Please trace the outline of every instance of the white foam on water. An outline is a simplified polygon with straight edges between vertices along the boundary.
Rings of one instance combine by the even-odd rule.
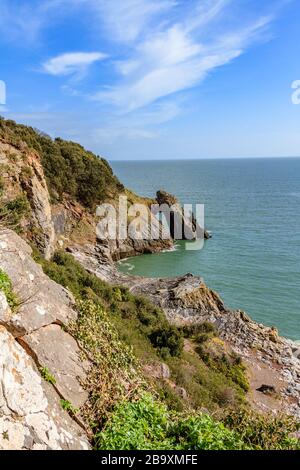
[[[134,268],[135,267],[134,264],[127,262],[123,263],[125,262],[122,262],[122,265],[127,267],[128,271],[132,271]]]

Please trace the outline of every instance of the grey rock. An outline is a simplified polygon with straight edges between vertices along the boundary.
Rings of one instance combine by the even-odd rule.
[[[4,450],[39,449],[75,449],[88,450],[89,444],[85,433],[58,404],[58,398],[53,395],[53,390],[43,382],[32,360],[9,332],[2,326],[0,330],[0,348],[1,352],[0,359],[0,449]]]
[[[80,408],[86,401],[88,397],[88,393],[83,388],[81,384],[85,381],[87,372],[90,366],[89,362],[80,360],[80,350],[74,338],[67,333],[58,325],[52,324],[38,330],[21,338],[22,344],[26,345],[37,359],[40,366],[46,367],[54,377],[56,381],[55,386],[59,393],[76,408]]]
[[[31,249],[28,244],[24,241],[11,230],[0,230],[0,268],[7,273],[11,280],[15,291],[20,301],[20,307],[16,313],[9,315],[6,312],[6,320],[2,318],[2,321],[14,336],[22,336],[38,329],[42,327],[56,322],[65,324],[76,318],[76,313],[72,307],[73,299],[66,289],[49,279],[43,272],[41,267],[35,263],[31,257]]]

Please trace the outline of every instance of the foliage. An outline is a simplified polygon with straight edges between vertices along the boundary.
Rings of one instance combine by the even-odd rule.
[[[300,450],[300,442],[298,439],[291,437],[295,432],[299,430],[300,426],[292,417],[268,415],[264,415],[245,408],[235,411],[231,411],[224,417],[223,421],[226,426],[231,429],[238,429],[240,436],[247,445],[256,450]]]
[[[111,168],[107,162],[102,158],[98,157],[91,152],[87,151],[79,144],[58,139],[53,140],[48,136],[30,127],[18,124],[13,121],[0,118],[0,136],[8,143],[24,151],[24,146],[39,153],[41,157],[41,159],[50,192],[54,200],[62,200],[66,195],[80,203],[85,207],[92,210],[102,201],[108,197],[112,197],[125,189],[114,175]]]
[[[245,368],[239,356],[233,353],[229,353],[224,350],[223,343],[220,341],[204,334],[199,342],[199,335],[196,342],[201,343],[196,346],[196,351],[206,365],[212,370],[219,372],[226,377],[239,386],[239,388],[245,392],[249,391],[249,384],[245,372]]]
[[[54,385],[56,384],[56,380],[54,376],[52,375],[47,367],[40,367],[40,371],[41,375],[44,380],[52,385]]]
[[[246,447],[235,433],[225,428],[223,424],[216,422],[209,416],[200,414],[194,416],[174,415],[167,410],[166,406],[157,401],[149,394],[145,393],[138,401],[132,402],[124,401],[117,406],[115,411],[102,432],[96,434],[96,445],[98,449],[105,450],[189,450],[210,450],[241,449]]]
[[[3,202],[2,198],[0,193],[0,225],[14,229],[17,233],[21,231],[20,225],[22,218],[28,216],[30,213],[30,206],[28,201],[25,195],[21,195],[12,200],[7,202]]]
[[[101,305],[114,314],[112,321],[116,320],[116,323],[121,324],[116,319],[128,320],[132,320],[139,329],[141,333],[149,339],[151,343],[164,357],[169,356],[177,356],[181,354],[183,345],[181,332],[176,327],[171,327],[167,321],[163,312],[152,304],[146,299],[139,296],[133,296],[126,287],[113,287],[101,280],[95,276],[90,274],[76,262],[72,256],[63,252],[57,252],[54,257],[52,262],[40,260],[47,275],[57,282],[70,289],[77,298],[84,299],[89,299]]]
[[[177,327],[170,325],[168,327],[160,328],[153,331],[149,336],[150,341],[153,345],[161,350],[162,354],[165,358],[169,355],[174,356],[172,357],[180,356],[182,352],[183,346],[183,339]]]
[[[11,281],[9,277],[4,271],[0,269],[0,289],[5,295],[8,303],[12,310],[15,310],[19,304],[18,299],[16,295],[13,291],[12,285]]]
[[[138,364],[130,348],[120,341],[118,334],[113,327],[105,310],[91,300],[78,301],[78,319],[68,327],[68,331],[77,339],[83,352],[83,357],[89,358],[92,362],[93,366],[89,372],[87,380],[84,386],[89,392],[89,400],[82,412],[90,423],[96,423],[97,428],[102,422],[115,404],[126,396],[129,397],[135,394],[142,385],[138,371]]]
[[[208,415],[202,414],[192,416],[184,417],[178,420],[172,430],[172,434],[176,440],[177,444],[176,448],[182,450],[248,450],[236,431],[231,431]]]
[[[61,399],[60,402],[62,408],[69,413],[73,415],[77,414],[79,410],[72,405],[70,401],[63,399]]]
[[[114,287],[90,274],[69,254],[62,252],[57,252],[51,262],[35,257],[42,264],[45,272],[54,280],[72,291],[77,299],[92,301],[108,313],[107,317],[112,327],[118,334],[120,340],[131,348],[141,364],[158,364],[163,359],[171,369],[172,379],[178,387],[182,387],[186,390],[188,399],[182,398],[175,389],[170,389],[164,381],[156,380],[153,384],[158,392],[173,409],[180,410],[191,407],[195,409],[205,407],[211,410],[215,410],[219,407],[238,406],[243,399],[244,390],[230,374],[231,362],[228,363],[228,369],[211,368],[195,353],[182,352],[182,336],[192,334],[191,341],[195,339],[201,332],[214,330],[211,324],[206,323],[193,326],[193,331],[181,328],[171,327],[167,321],[163,312],[147,299],[131,294],[127,288],[120,286]],[[244,369],[241,363],[240,374],[244,378]]]

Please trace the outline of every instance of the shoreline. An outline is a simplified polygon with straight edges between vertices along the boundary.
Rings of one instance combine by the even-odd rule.
[[[164,311],[168,321],[172,324],[181,325],[207,321],[214,324],[221,338],[234,352],[240,356],[247,366],[249,379],[252,384],[249,400],[254,407],[265,413],[284,413],[300,419],[300,345],[292,340],[278,336],[278,331],[274,328],[267,327],[252,320],[244,311],[228,309],[217,293],[208,288],[201,277],[188,274],[179,277],[169,278],[149,278],[124,274],[118,271],[115,262],[109,261],[101,245],[72,246],[68,251],[88,272],[113,285],[124,285],[134,294],[144,296]],[[273,397],[269,397],[258,391],[257,381],[261,381],[260,386],[265,385],[274,387],[279,397],[275,404]]]
[[[131,271],[136,267],[133,265],[131,265],[130,260],[133,260],[138,257],[146,255],[158,255],[162,253],[171,253],[177,251],[176,246],[176,241],[174,247],[175,248],[166,249],[153,253],[141,253],[143,254],[137,253],[136,255],[127,257],[128,258],[121,259],[115,262],[115,266],[118,272],[123,275],[128,276],[136,277],[144,279],[170,279],[170,276],[148,276],[137,274],[132,274]],[[279,325],[274,324],[270,326],[265,325],[264,321],[256,320],[252,320],[257,323],[262,325],[268,328],[274,327],[279,330],[280,329]],[[286,335],[280,335],[281,337],[296,344],[300,344],[300,339],[294,339]],[[124,265],[132,266],[130,270],[130,267],[125,273],[117,267],[124,262]],[[235,310],[235,308],[230,306],[226,305],[229,310]],[[199,274],[194,274],[195,277],[202,276]],[[186,275],[187,273],[186,271],[182,276]],[[181,276],[173,276],[176,278]]]

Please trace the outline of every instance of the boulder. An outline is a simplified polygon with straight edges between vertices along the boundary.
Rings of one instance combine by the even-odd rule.
[[[266,395],[274,395],[276,394],[276,390],[274,386],[273,385],[269,385],[263,384],[256,390]]]

